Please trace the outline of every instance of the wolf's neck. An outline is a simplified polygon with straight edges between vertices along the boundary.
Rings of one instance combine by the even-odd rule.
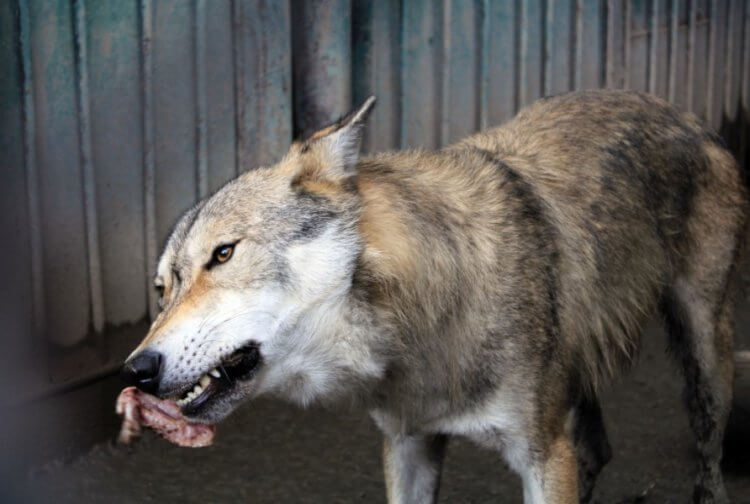
[[[369,289],[374,289],[379,292],[368,292],[369,295],[384,293],[390,283],[397,282],[402,288],[416,281],[419,255],[416,229],[412,229],[412,225],[403,209],[405,203],[399,195],[393,181],[383,177],[368,177],[363,173],[359,180],[358,188],[362,201],[362,208],[359,226],[364,246],[361,258],[362,273]]]
[[[471,219],[461,209],[471,207],[435,180],[430,181],[431,169],[415,166],[419,163],[428,164],[434,160],[415,154],[413,160],[400,157],[393,162],[402,165],[391,170],[379,166],[368,171],[366,166],[360,173],[358,184],[362,205],[359,229],[364,242],[359,271],[355,275],[355,284],[359,284],[381,318],[398,333],[418,337],[433,330],[444,313],[451,309],[455,293],[451,290],[467,271],[467,254],[463,254],[466,241],[459,223]],[[435,169],[436,177],[443,176],[440,170]],[[389,161],[384,156],[380,161]],[[406,167],[413,170],[405,173]]]

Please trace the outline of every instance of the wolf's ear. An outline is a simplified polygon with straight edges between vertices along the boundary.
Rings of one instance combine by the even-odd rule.
[[[319,175],[334,179],[346,178],[354,174],[355,168],[359,158],[362,133],[367,119],[374,106],[376,100],[375,96],[369,96],[360,106],[336,122],[314,133],[306,140],[296,145],[297,152],[302,156],[309,157]]]

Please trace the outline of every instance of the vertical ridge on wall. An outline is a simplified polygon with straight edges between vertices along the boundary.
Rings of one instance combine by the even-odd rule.
[[[207,192],[212,193],[236,175],[236,133],[235,110],[234,32],[232,13],[232,0],[202,0],[205,6],[203,35],[206,37],[203,43],[205,69],[203,99],[205,100],[204,117],[206,144]]]
[[[681,7],[684,8],[685,2],[681,0],[673,0],[669,17],[669,60],[667,90],[667,99],[674,102],[676,98],[677,86],[677,67],[679,54],[678,53],[678,45],[680,25],[680,17]]]
[[[687,87],[686,94],[687,110],[691,112],[695,112],[695,107],[694,98],[695,92],[694,79],[696,60],[697,28],[697,0],[692,0],[690,4],[688,17],[689,31],[687,73]]]
[[[439,147],[441,138],[442,76],[440,70],[443,54],[442,48],[443,26],[442,3],[438,0],[404,0],[402,4],[401,63],[401,122],[400,129],[401,137],[400,148],[421,146],[427,148]]]
[[[439,81],[440,85],[439,94],[439,100],[440,106],[438,120],[439,120],[438,129],[438,147],[449,143],[450,133],[451,115],[448,110],[451,105],[451,91],[450,87],[451,81],[451,67],[454,60],[451,56],[452,42],[452,10],[454,3],[452,0],[443,0],[441,12],[441,31],[442,35],[439,53]]]
[[[708,70],[710,18],[709,0],[694,0],[693,3],[695,7],[694,28],[695,34],[695,43],[693,47],[693,71],[690,75],[690,81],[693,88],[692,99],[692,111],[703,119],[707,119],[707,98]]]
[[[277,161],[289,146],[292,136],[292,122],[291,13],[288,1],[255,0],[242,3],[241,8],[235,3],[236,11],[240,16],[236,26],[238,32],[235,40],[241,65],[236,69],[238,87],[236,101],[238,115],[237,132],[238,168],[240,172]]]
[[[650,15],[651,19],[650,36],[649,59],[649,72],[648,91],[663,98],[667,98],[668,94],[668,71],[670,66],[669,55],[669,46],[670,42],[668,16],[668,6],[666,0],[654,0],[652,4],[652,9]]]
[[[670,24],[670,36],[668,86],[667,98],[682,109],[689,110],[691,105],[689,87],[691,83],[690,74],[693,49],[695,31],[691,20],[693,3],[685,0],[673,0]]]
[[[27,376],[34,375],[34,347],[38,340],[34,333],[34,290],[32,284],[32,259],[33,255],[29,222],[29,203],[27,187],[27,175],[24,164],[25,137],[24,132],[24,105],[23,50],[19,43],[21,28],[18,2],[2,2],[0,6],[0,33],[7,35],[0,40],[0,133],[0,171],[3,175],[3,193],[0,199],[0,232],[6,239],[3,244],[3,260],[0,264],[0,314],[3,336],[0,340],[0,383],[4,393],[17,393],[18,386],[30,381]]]
[[[45,337],[46,323],[43,259],[42,255],[43,243],[41,225],[41,210],[38,168],[36,150],[36,123],[35,119],[33,70],[31,62],[31,33],[28,0],[18,0],[19,18],[19,46],[21,64],[23,127],[23,159],[26,176],[26,193],[29,228],[32,295],[33,333],[36,351]]]
[[[477,0],[463,2],[456,0],[444,3],[443,18],[443,46],[441,122],[441,144],[446,145],[472,133],[479,128],[480,118],[479,114],[481,54],[481,2]]]
[[[653,0],[650,3],[650,12],[647,14],[650,19],[648,47],[649,59],[648,82],[647,89],[650,94],[657,94],[658,80],[658,72],[660,65],[658,58],[659,49],[663,44],[662,38],[660,32],[659,17],[661,9],[660,8],[663,2],[659,0]]]
[[[153,62],[152,86],[153,90],[154,147],[157,245],[162,247],[170,231],[181,214],[195,203],[197,193],[197,174],[196,166],[197,154],[196,107],[195,65],[194,10],[191,3],[180,0],[160,0],[152,3],[154,30],[151,43]]]
[[[545,52],[544,95],[558,94],[572,90],[574,82],[576,61],[574,57],[576,49],[576,17],[577,5],[575,1],[567,0],[548,0],[546,6],[545,40],[546,44]]]
[[[138,2],[118,2],[114,4],[96,1],[87,1],[83,23],[86,35],[88,98],[90,112],[91,164],[93,168],[97,225],[103,299],[104,320],[110,325],[129,323],[142,319],[147,309],[145,286],[145,262],[143,158],[142,81]]]
[[[156,204],[154,142],[153,93],[153,48],[152,44],[153,32],[153,8],[151,0],[140,0],[139,6],[140,18],[140,27],[142,87],[143,157],[144,211],[144,225],[146,252],[146,288],[149,314],[151,319],[155,318],[158,312],[158,302],[156,293],[151,283],[155,273],[157,252]]]
[[[738,135],[739,125],[741,114],[740,94],[742,79],[742,55],[744,15],[744,0],[731,0],[729,5],[726,50],[726,59],[724,73],[724,103],[720,128],[722,133],[728,141],[730,148],[737,150],[741,140]]]
[[[95,173],[92,156],[91,137],[91,125],[86,22],[86,11],[85,0],[74,0],[74,60],[76,79],[76,96],[79,132],[79,145],[83,184],[84,215],[86,234],[89,288],[91,303],[91,322],[94,332],[100,332],[104,327],[104,301],[102,285],[102,276],[99,245]]]
[[[206,80],[207,76],[206,68],[207,64],[206,59],[206,0],[195,0],[194,7],[195,32],[194,77],[196,84],[196,115],[197,153],[196,157],[197,199],[204,199],[208,194],[209,181],[208,170],[208,143],[206,118],[207,114]]]
[[[294,65],[294,115],[296,134],[304,137],[309,135],[319,128],[332,122],[348,112],[352,106],[351,49],[352,36],[351,31],[351,15],[352,9],[350,0],[294,0],[292,9]]]
[[[651,65],[649,49],[649,19],[647,7],[647,2],[627,2],[628,14],[626,22],[626,42],[627,56],[626,65],[629,70],[626,74],[626,88],[644,92],[648,90],[649,72]],[[633,64],[634,60],[640,64]]]
[[[544,72],[545,31],[544,26],[544,0],[522,0],[521,5],[521,28],[520,67],[519,106],[522,107],[531,103],[543,95],[545,77]]]
[[[606,76],[605,60],[606,30],[607,19],[605,15],[604,4],[601,0],[577,0],[576,11],[576,41],[575,48],[576,52],[575,63],[575,89],[583,89],[598,88],[604,85]]]
[[[232,4],[232,45],[234,76],[234,122],[236,142],[235,147],[235,168],[234,175],[240,174],[240,167],[245,166],[246,162],[244,157],[247,150],[245,136],[245,129],[242,125],[243,121],[244,100],[240,99],[245,95],[245,69],[244,54],[242,50],[243,17],[242,0],[231,0]]]
[[[33,2],[30,7],[31,60],[34,74],[35,124],[44,126],[35,130],[41,209],[41,227],[44,238],[43,255],[45,305],[48,330],[45,334],[52,343],[68,347],[81,342],[89,330],[90,298],[86,263],[85,214],[76,104],[75,65],[72,8],[68,0],[55,0],[46,2]]]
[[[479,33],[479,49],[480,55],[478,89],[477,93],[479,97],[477,101],[478,110],[477,115],[479,119],[479,129],[486,129],[489,125],[489,103],[490,67],[489,55],[490,35],[490,0],[482,0],[479,7],[480,17],[480,23],[478,27]]]
[[[485,12],[487,34],[486,41],[487,45],[482,51],[487,54],[486,59],[488,63],[487,74],[487,123],[491,126],[500,124],[510,119],[517,110],[519,102],[519,59],[520,31],[519,27],[520,11],[517,2],[505,2],[488,0]]]
[[[609,0],[607,12],[607,41],[606,64],[606,87],[619,89],[625,87],[626,79],[626,67],[629,57],[626,43],[628,31],[626,27],[628,18],[626,14],[630,11],[625,7],[623,0]]]
[[[377,103],[363,136],[363,149],[370,152],[396,148],[399,143],[400,92],[399,65],[401,0],[357,0],[352,5],[352,68],[353,104],[360,104],[370,95],[374,94],[377,98]]]
[[[740,130],[742,141],[739,157],[740,161],[744,164],[746,170],[750,168],[750,69],[750,6],[746,2],[744,14],[744,34],[743,65],[742,79],[741,100],[741,105],[740,109],[742,116],[742,122]]]
[[[723,110],[724,72],[726,44],[727,0],[712,0],[710,7],[710,30],[708,50],[708,72],[706,118],[711,127],[718,130],[721,125],[721,114]]]

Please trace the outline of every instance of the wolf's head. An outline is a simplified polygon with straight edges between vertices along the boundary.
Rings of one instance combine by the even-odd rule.
[[[359,109],[302,142],[296,142],[277,165],[246,172],[185,213],[175,227],[160,258],[154,283],[160,295],[161,311],[146,337],[123,367],[130,380],[147,391],[163,397],[174,397],[188,417],[211,422],[227,416],[242,399],[265,392],[276,392],[303,403],[337,388],[355,366],[352,359],[364,359],[368,364],[357,363],[358,373],[378,374],[382,369],[359,349],[348,348],[351,335],[343,334],[341,339],[329,337],[344,316],[342,307],[348,296],[356,263],[363,247],[358,229],[359,200],[353,179],[358,156],[361,130],[375,100],[371,96]]]

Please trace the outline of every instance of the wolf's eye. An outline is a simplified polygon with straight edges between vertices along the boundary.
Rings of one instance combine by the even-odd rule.
[[[216,248],[213,253],[213,260],[217,263],[224,263],[228,261],[231,257],[233,253],[234,247],[233,243],[232,245],[222,245]]]
[[[155,289],[158,295],[157,304],[160,309],[164,309],[164,300],[165,286],[162,284],[155,284]]]

